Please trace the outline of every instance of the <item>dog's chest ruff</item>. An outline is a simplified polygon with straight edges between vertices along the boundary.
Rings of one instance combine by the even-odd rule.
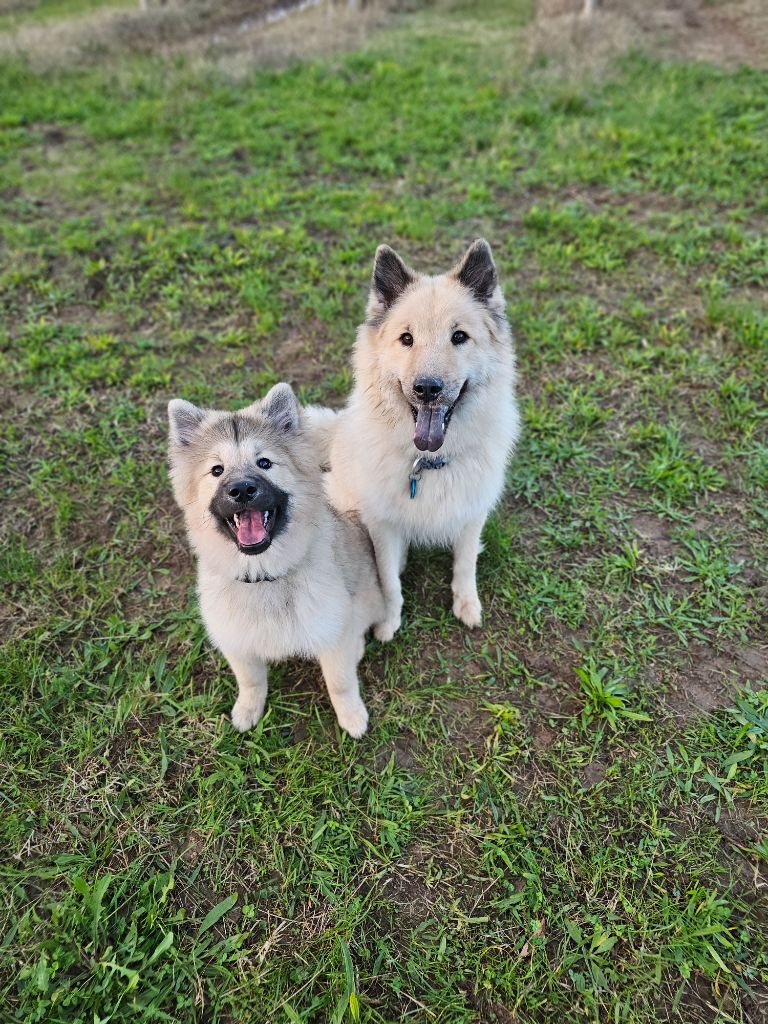
[[[211,639],[221,650],[240,651],[243,657],[256,656],[268,661],[278,661],[288,657],[316,657],[318,653],[337,642],[344,625],[347,595],[342,582],[335,573],[326,574],[321,570],[310,577],[305,571],[291,572],[281,577],[267,579],[265,573],[248,572],[251,582],[232,579],[226,582],[215,572],[205,573],[199,581],[201,609]]]

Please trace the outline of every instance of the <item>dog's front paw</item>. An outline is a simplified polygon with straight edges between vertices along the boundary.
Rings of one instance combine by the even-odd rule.
[[[240,733],[247,731],[256,725],[262,716],[263,710],[263,701],[255,704],[239,698],[233,707],[231,713],[231,719],[233,727]]]
[[[390,617],[379,623],[374,628],[374,636],[381,642],[387,642],[392,640],[395,634],[400,627],[401,623],[401,617],[399,614],[395,617]]]
[[[357,739],[361,738],[367,730],[368,722],[368,712],[361,699],[356,702],[352,703],[342,709],[337,709],[337,717],[339,724],[352,738]]]
[[[453,614],[469,628],[475,628],[481,625],[482,617],[482,607],[479,598],[476,594],[464,595],[458,594],[454,597],[453,608]]]

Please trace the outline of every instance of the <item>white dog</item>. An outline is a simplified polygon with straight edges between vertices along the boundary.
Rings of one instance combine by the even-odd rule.
[[[515,356],[503,298],[489,244],[476,239],[453,270],[438,276],[417,275],[389,246],[380,246],[376,253],[366,322],[359,328],[354,356],[355,385],[347,405],[333,421],[322,424],[329,444],[330,473],[325,476],[328,496],[338,511],[357,511],[372,537],[387,608],[386,617],[374,630],[379,640],[390,640],[400,625],[402,602],[400,580],[410,544],[453,546],[453,613],[470,628],[480,625],[482,609],[476,586],[476,565],[484,522],[502,494],[507,464],[519,434],[519,415],[514,393]]]

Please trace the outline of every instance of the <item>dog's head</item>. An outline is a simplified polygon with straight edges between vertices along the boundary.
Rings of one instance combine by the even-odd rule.
[[[229,413],[201,409],[189,402],[177,398],[169,403],[171,477],[177,502],[184,512],[191,538],[199,554],[206,553],[229,564],[234,556],[263,556],[272,548],[270,563],[274,567],[277,562],[294,564],[302,546],[297,535],[313,503],[323,499],[319,475],[303,435],[301,410],[289,384],[278,384],[261,400],[237,412]]]
[[[355,366],[364,386],[371,386],[382,396],[384,415],[395,418],[407,408],[415,423],[413,442],[420,451],[436,451],[442,447],[450,420],[473,398],[473,393],[491,383],[501,364],[511,366],[511,342],[505,316],[505,305],[490,247],[484,239],[477,239],[449,272],[436,276],[421,275],[409,268],[395,251],[384,244],[377,249],[365,324],[361,326]]]

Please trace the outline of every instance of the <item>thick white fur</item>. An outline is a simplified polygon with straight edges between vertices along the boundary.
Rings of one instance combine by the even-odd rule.
[[[402,602],[400,581],[409,545],[453,546],[453,612],[469,627],[480,625],[482,609],[476,586],[476,565],[484,523],[503,491],[507,463],[519,434],[519,415],[514,393],[515,359],[511,334],[504,315],[504,302],[486,242],[476,242],[452,271],[440,276],[416,275],[406,267],[413,280],[389,306],[376,285],[376,270],[368,308],[368,321],[359,328],[354,356],[355,385],[347,405],[337,417],[330,440],[330,473],[326,475],[326,490],[335,509],[358,512],[372,538],[387,605],[386,619],[375,628],[378,639],[389,640],[400,625]],[[455,409],[441,448],[431,455],[447,459],[445,468],[423,471],[414,501],[409,494],[409,470],[420,453],[413,444],[414,422],[408,397],[413,381],[421,375],[441,377],[457,394],[464,380],[468,389]],[[486,253],[492,268],[491,291],[482,301],[458,279],[466,259],[479,248]],[[469,340],[457,346],[450,340],[457,327],[469,334]],[[399,339],[405,331],[413,337],[412,347],[405,347]]]
[[[295,656],[318,659],[340,726],[354,737],[360,737],[367,729],[368,713],[360,696],[357,665],[363,654],[365,632],[384,617],[384,605],[370,541],[358,520],[337,515],[329,506],[322,487],[318,445],[288,385],[276,385],[263,400],[240,412],[239,440],[228,430],[232,414],[199,409],[178,399],[169,403],[171,475],[176,499],[184,513],[189,539],[198,559],[198,589],[201,613],[211,642],[224,653],[236,677],[239,693],[232,711],[232,724],[241,732],[253,727],[262,716],[267,693],[267,663]],[[264,456],[274,463],[263,475],[290,495],[290,521],[283,531],[261,555],[245,555],[218,529],[209,507],[220,481],[263,472],[254,464]],[[288,421],[269,415],[274,409],[295,411]],[[218,480],[209,472],[214,464],[224,465],[225,473]],[[242,582],[243,578],[275,577],[257,582]]]

